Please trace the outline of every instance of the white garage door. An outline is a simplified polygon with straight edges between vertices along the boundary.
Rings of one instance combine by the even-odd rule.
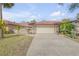
[[[55,31],[53,27],[37,27],[37,33],[55,33]]]

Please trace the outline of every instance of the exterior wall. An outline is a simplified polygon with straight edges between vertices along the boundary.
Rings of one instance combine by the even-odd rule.
[[[5,26],[9,27],[8,28],[10,32],[17,34],[19,33],[20,34],[24,34],[24,35],[28,33],[28,27],[25,27],[21,26],[23,27],[19,30],[20,31],[16,30],[16,25],[11,25],[9,24]]]
[[[79,35],[79,23],[77,23],[76,25],[75,23],[75,27],[76,33],[78,33]]]
[[[10,28],[8,29],[15,29],[15,25],[6,25]]]
[[[30,24],[30,25],[27,30],[28,30],[28,33],[31,34],[35,34],[36,32],[36,24]]]
[[[35,27],[53,27],[55,25],[38,25]]]
[[[76,34],[79,34],[79,21],[77,21],[75,22],[72,23],[75,25],[75,30]]]
[[[79,34],[79,26],[76,26],[76,30]]]
[[[28,34],[27,27],[25,27],[19,30],[19,34],[25,35]]]
[[[16,33],[15,25],[7,25],[9,31],[13,33]]]

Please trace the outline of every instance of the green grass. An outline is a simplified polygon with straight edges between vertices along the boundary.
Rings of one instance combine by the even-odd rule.
[[[27,36],[13,35],[5,35],[5,38],[1,39],[0,40],[0,56],[14,56],[12,55],[17,56],[26,55],[26,53],[33,38],[34,37]]]

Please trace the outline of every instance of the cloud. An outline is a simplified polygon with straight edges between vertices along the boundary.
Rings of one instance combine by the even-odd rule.
[[[60,11],[56,11],[50,14],[52,15],[49,16],[64,16],[66,14]]]
[[[18,17],[27,17],[31,15],[31,13],[29,12],[15,12],[17,13],[11,12],[3,12],[3,16],[15,17],[13,16]]]
[[[36,15],[32,14],[30,18],[36,18],[37,19],[41,17],[41,15],[39,14],[34,14]]]
[[[13,21],[15,20],[11,19],[15,16],[13,15],[15,14],[7,12],[3,12],[3,19]]]
[[[9,12],[3,11],[3,19],[11,21],[18,21],[16,22],[21,21],[26,20],[26,19],[30,21],[32,19],[37,19],[41,17],[40,14],[35,14],[29,11],[27,12],[28,11],[18,12]]]
[[[27,18],[31,16],[31,12],[15,12],[17,13],[13,12],[9,12],[3,11],[3,19],[11,20],[15,21],[14,20],[21,18]]]
[[[37,16],[33,15],[29,18],[37,18]]]

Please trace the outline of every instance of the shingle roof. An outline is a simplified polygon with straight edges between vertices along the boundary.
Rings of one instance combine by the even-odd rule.
[[[6,20],[4,20],[5,24],[10,25],[18,25],[18,23]]]
[[[25,27],[29,27],[35,23],[22,22],[20,23],[13,22],[6,20],[4,20],[6,24],[11,25],[17,25]],[[60,24],[60,22],[56,21],[39,21],[41,22],[36,22],[35,25],[49,25]]]
[[[18,24],[21,26],[28,27],[30,25],[26,22],[23,22]]]
[[[50,25],[59,24],[61,22],[53,21],[40,21],[42,22],[37,22],[36,25]]]

